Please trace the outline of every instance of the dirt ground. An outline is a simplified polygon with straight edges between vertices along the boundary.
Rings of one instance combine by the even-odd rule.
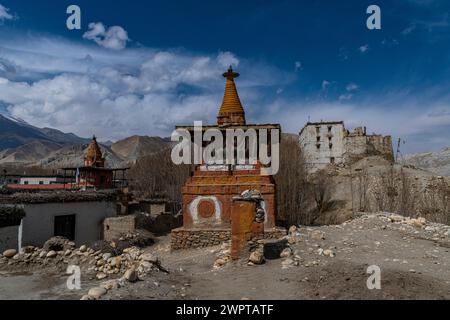
[[[221,247],[170,252],[170,237],[160,237],[155,245],[145,250],[159,257],[163,265],[171,273],[155,272],[140,281],[108,292],[102,299],[183,299],[201,300],[208,299],[219,300],[264,299],[275,300],[310,299],[450,299],[450,245],[449,228],[444,226],[419,228],[402,223],[393,223],[384,214],[363,216],[341,225],[299,229],[299,241],[290,247],[301,258],[298,266],[282,267],[283,259],[269,260],[263,265],[249,267],[244,260],[227,264],[222,269],[214,269],[213,264]],[[91,288],[98,285],[98,280],[83,279],[81,292],[67,290],[65,284],[67,277],[64,273],[47,270],[22,274],[0,273],[0,299],[78,299]],[[371,290],[367,289],[367,268],[372,265],[380,266],[381,272],[381,290]],[[325,240],[316,240],[309,235],[318,231],[324,232]],[[321,249],[329,249],[336,255],[332,257],[321,255]]]

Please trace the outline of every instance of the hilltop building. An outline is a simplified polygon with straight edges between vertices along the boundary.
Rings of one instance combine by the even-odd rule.
[[[331,122],[318,122],[314,123],[308,122],[301,131],[299,141],[307,166],[309,172],[314,172],[330,165],[343,165],[352,163],[368,156],[379,156],[389,161],[394,161],[393,149],[391,136],[385,136],[374,134],[368,136],[366,128],[357,128],[352,132],[346,129],[343,121],[335,121]]]

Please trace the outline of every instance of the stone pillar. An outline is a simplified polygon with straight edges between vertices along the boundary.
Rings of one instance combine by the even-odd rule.
[[[255,223],[256,204],[253,202],[237,200],[233,202],[231,217],[231,256],[234,261],[240,259],[242,252],[248,247],[248,241],[256,237],[262,237],[264,234],[264,223]]]

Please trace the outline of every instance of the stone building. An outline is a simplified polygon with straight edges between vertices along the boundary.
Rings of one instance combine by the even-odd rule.
[[[172,231],[172,249],[178,249],[192,247],[202,247],[217,244],[230,239],[231,221],[231,214],[233,202],[233,197],[238,195],[247,190],[258,190],[263,198],[263,206],[266,212],[265,227],[267,235],[276,231],[275,225],[276,219],[276,199],[275,184],[272,176],[265,176],[261,174],[261,167],[259,163],[255,165],[201,165],[197,166],[192,176],[188,178],[182,190],[183,198],[183,227]],[[225,135],[226,129],[243,130],[253,129],[255,130],[266,129],[269,133],[274,129],[280,130],[279,124],[257,125],[247,124],[244,110],[235,85],[235,79],[240,76],[230,68],[223,76],[226,80],[225,94],[217,119],[217,126],[203,126],[204,131],[212,128],[220,130]],[[177,127],[177,129],[187,130],[193,134],[194,127]]]
[[[368,156],[379,156],[389,161],[394,161],[392,141],[392,137],[374,134],[370,135],[367,134],[366,128],[357,128],[352,132],[346,129],[343,121],[334,121],[332,122],[325,122],[307,123],[300,133],[299,141],[307,166],[309,172],[314,172],[330,165],[343,165],[352,163]]]

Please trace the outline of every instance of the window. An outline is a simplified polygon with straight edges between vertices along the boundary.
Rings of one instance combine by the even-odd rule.
[[[331,156],[330,161],[331,164],[335,164],[335,159],[336,158],[332,157]]]
[[[320,150],[321,145],[319,144],[316,145],[318,151],[319,150]]]
[[[321,140],[320,136],[317,137],[317,142],[320,142]]]
[[[333,149],[333,145],[331,142],[329,145],[329,149],[332,150]]]
[[[39,181],[39,185],[43,185],[44,183],[44,181]]]
[[[331,133],[332,131],[332,126],[328,126],[328,132]]]
[[[24,181],[24,185],[29,185],[29,181]]]
[[[319,134],[320,134],[320,127],[316,127],[316,133]]]

